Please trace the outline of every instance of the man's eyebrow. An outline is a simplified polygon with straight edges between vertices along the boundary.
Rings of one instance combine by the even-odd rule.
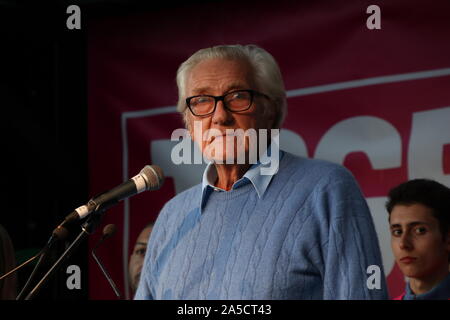
[[[135,246],[136,245],[142,245],[147,246],[147,243],[143,242],[136,242]]]
[[[242,83],[236,82],[235,83],[231,83],[231,84],[227,86],[225,92],[222,94],[235,90],[248,89],[248,86]],[[193,89],[193,95],[203,95],[203,94],[207,95],[211,95],[212,88],[210,87],[199,87],[201,88],[197,88]]]
[[[226,91],[228,92],[233,90],[248,89],[248,86],[243,84],[244,83],[240,83],[236,82],[238,83],[233,83],[228,86]]]
[[[409,223],[408,222],[407,226],[410,227],[423,224],[428,225],[429,225],[429,223],[421,221],[414,221]],[[390,228],[392,229],[393,228],[401,227],[401,224],[400,224],[394,223],[396,224],[391,224]]]
[[[193,90],[193,95],[208,94],[206,93],[211,92],[211,87],[199,87],[201,88],[197,88]]]

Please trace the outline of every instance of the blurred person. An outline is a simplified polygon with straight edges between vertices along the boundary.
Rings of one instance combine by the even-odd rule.
[[[130,287],[132,291],[132,296],[134,296],[138,285],[145,256],[147,248],[148,240],[152,231],[153,227],[153,223],[148,223],[143,229],[138,236],[132,253],[130,257],[128,270]]]
[[[135,299],[387,299],[387,291],[377,236],[366,202],[353,176],[342,166],[325,161],[302,158],[278,149],[276,138],[287,112],[286,96],[282,76],[277,63],[267,51],[254,45],[225,45],[199,50],[180,66],[177,73],[177,82],[179,94],[178,109],[182,116],[190,138],[195,142],[208,162],[201,183],[175,196],[164,206],[155,223]],[[373,264],[380,268],[380,287],[368,289],[366,269]],[[257,132],[256,137],[241,133]]]
[[[8,232],[0,224],[0,276],[6,273],[16,267],[15,256],[14,248]],[[15,273],[11,275],[0,281],[0,300],[12,300],[16,298],[17,288],[17,280]]]
[[[450,299],[450,275],[449,271],[450,243],[450,233],[449,229],[450,219],[450,189],[435,181],[424,179],[416,179],[401,184],[390,191],[386,207],[389,214],[389,220],[391,232],[391,246],[397,263],[402,273],[409,279],[404,293],[394,300],[431,300]]]

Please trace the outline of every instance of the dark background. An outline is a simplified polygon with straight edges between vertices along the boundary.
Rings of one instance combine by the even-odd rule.
[[[1,151],[3,159],[1,185],[2,205],[0,221],[11,237],[16,253],[17,264],[26,260],[44,246],[52,231],[68,213],[89,199],[88,183],[87,150],[87,59],[86,54],[87,20],[99,18],[105,15],[120,14],[142,9],[137,3],[120,1],[0,1],[0,90],[1,112]],[[61,271],[51,279],[40,293],[36,299],[87,299],[87,263],[88,255],[87,244],[85,241],[62,267],[63,271],[71,264],[77,264],[82,271],[82,290],[68,290],[66,286],[67,275]],[[78,4],[81,9],[82,30],[67,30],[66,25],[66,7],[71,4]],[[75,228],[65,243],[58,244],[53,251],[45,269],[58,257],[79,231]],[[18,273],[19,292],[33,268],[31,264]]]
[[[16,259],[18,264],[37,252],[45,244],[53,229],[72,210],[87,199],[87,143],[86,54],[86,30],[66,30],[65,25],[65,7],[50,3],[44,4],[21,1],[0,1],[0,31],[1,35],[0,74],[1,120],[2,142],[3,174],[1,179],[3,204],[0,221],[11,237],[16,253]],[[58,272],[36,298],[68,299],[86,297],[87,275],[82,275],[82,290],[67,290],[65,273]],[[82,244],[78,251],[63,265],[64,270],[70,264],[76,264],[86,271],[87,244]],[[47,266],[54,261],[73,237],[76,232],[66,242],[55,246]],[[19,291],[32,269],[31,265],[22,269],[18,274]]]
[[[181,7],[190,4],[177,4],[173,1],[155,4],[145,1],[106,0],[62,1],[26,1],[0,0],[0,79],[2,176],[0,180],[2,206],[0,216],[0,223],[10,234],[16,253],[16,263],[20,264],[38,252],[45,244],[54,229],[68,213],[84,203],[92,196],[88,191],[87,116],[87,33],[89,21],[117,15],[123,16],[139,12],[176,6]],[[81,290],[68,290],[66,286],[67,274],[60,272],[56,273],[40,292],[36,299],[68,300],[88,298],[88,283],[87,266],[89,254],[86,240],[62,266],[65,271],[68,265],[77,264],[81,270]],[[66,21],[70,14],[66,13],[67,6],[77,4],[81,10],[81,30],[66,28]],[[43,270],[47,270],[77,235],[80,229],[73,229],[66,241],[55,246]],[[23,286],[33,268],[33,262],[18,272],[18,293]],[[203,1],[190,1],[198,3]]]

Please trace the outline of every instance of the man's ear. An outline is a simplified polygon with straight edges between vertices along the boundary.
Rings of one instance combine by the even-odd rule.
[[[450,229],[447,233],[446,242],[448,255],[449,267],[449,273],[450,271]]]
[[[265,103],[264,112],[264,119],[266,119],[269,128],[273,128],[276,120],[277,115],[276,113],[276,109],[274,105],[275,102],[272,101],[266,104]]]
[[[447,249],[450,255],[450,229],[447,233],[447,235],[445,241],[446,241]]]

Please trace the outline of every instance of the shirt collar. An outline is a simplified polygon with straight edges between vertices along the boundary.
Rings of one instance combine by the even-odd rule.
[[[278,148],[278,158],[274,157],[274,159],[271,158],[272,148],[269,146],[256,164],[252,165],[242,178],[235,182],[232,187],[232,190],[243,186],[251,182],[256,191],[259,198],[263,197],[273,177],[278,171],[280,162],[284,154],[285,153]],[[214,184],[217,178],[217,171],[213,162],[209,162],[203,174],[202,183],[202,192],[201,207],[202,210],[207,201],[211,192],[215,191],[222,192],[226,192],[225,190],[215,187]]]
[[[446,299],[444,300],[450,299],[450,272],[446,278],[442,280],[439,284],[426,293],[416,295],[412,291],[410,287],[409,282],[406,286],[406,290],[404,300],[435,300]]]

